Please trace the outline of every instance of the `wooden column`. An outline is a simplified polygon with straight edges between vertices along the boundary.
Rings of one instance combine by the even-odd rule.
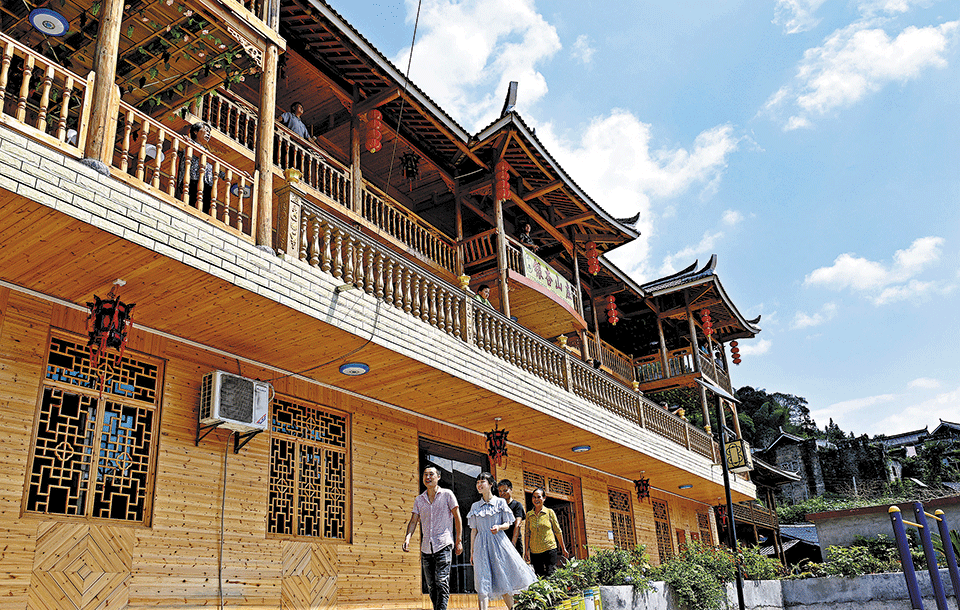
[[[101,7],[101,17],[93,61],[93,67],[96,77],[91,99],[91,109],[88,134],[84,149],[84,163],[105,175],[109,175],[109,166],[112,160],[116,131],[119,93],[115,80],[124,4],[124,0],[104,0]]]
[[[576,293],[576,305],[578,313],[583,317],[582,291],[580,283],[580,274],[578,256],[576,243],[574,242],[571,252],[573,260],[573,280]]]
[[[599,326],[596,303],[591,292],[588,295],[590,299],[593,320],[595,332],[595,340],[597,352],[595,360],[602,365],[602,353],[603,355],[601,340],[599,330]]]
[[[657,325],[658,337],[660,352],[662,371],[662,375],[664,379],[671,377],[669,370],[668,355],[665,340],[665,336],[663,331],[662,320],[658,314],[656,323]]]
[[[690,335],[690,342],[691,346],[694,371],[697,372],[701,371],[699,360],[699,345],[696,330],[696,325],[690,308],[687,294],[685,292],[684,296],[686,313],[688,321],[688,327]]]
[[[497,236],[497,260],[499,276],[501,312],[506,316],[510,317],[510,310],[508,290],[508,272],[506,252],[506,238],[503,219],[503,201],[495,198],[495,216]]]
[[[459,182],[454,183],[454,190],[456,221],[455,227],[456,233],[457,249],[456,254],[458,275],[462,275],[465,273],[464,252],[464,247],[462,243],[463,238],[462,205],[460,197]]]
[[[740,425],[739,420],[737,408],[735,403],[730,402],[730,407],[731,413],[733,417],[733,421],[734,429],[736,433],[738,438],[742,438],[742,434]]]
[[[257,144],[255,156],[255,170],[260,177],[257,183],[256,236],[256,245],[272,248],[272,244],[273,166],[272,153],[273,149],[275,125],[278,59],[279,51],[275,44],[268,43],[263,60],[264,64],[260,82],[260,119],[257,126]]]
[[[704,429],[708,434],[712,431],[712,427],[710,423],[708,402],[707,401],[706,389],[701,385],[697,384],[699,392],[702,410],[702,415],[704,419]],[[719,421],[717,425],[723,425]]]
[[[351,209],[356,212],[360,212],[363,188],[363,181],[361,167],[361,145],[360,120],[358,115],[353,114],[351,120],[350,139],[351,161]],[[355,86],[353,96],[355,106],[359,98],[357,90]]]

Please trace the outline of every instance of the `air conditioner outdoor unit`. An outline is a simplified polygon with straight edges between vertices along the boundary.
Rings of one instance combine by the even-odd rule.
[[[206,373],[202,379],[200,400],[199,419],[201,425],[211,425],[220,423],[218,427],[230,429],[242,433],[265,430],[267,428],[272,387],[269,383],[249,379],[221,371]]]

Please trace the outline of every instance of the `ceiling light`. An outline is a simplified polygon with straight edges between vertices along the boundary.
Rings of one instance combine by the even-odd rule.
[[[339,369],[340,373],[349,376],[359,376],[369,372],[370,368],[367,364],[361,363],[348,363],[340,366]]]
[[[679,485],[679,489],[689,489],[693,487],[693,486],[694,485],[690,484]]]
[[[589,445],[580,445],[572,447],[572,451],[576,453],[580,453],[589,451],[592,447]]]

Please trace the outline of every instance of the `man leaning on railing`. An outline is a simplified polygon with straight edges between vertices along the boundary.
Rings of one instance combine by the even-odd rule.
[[[308,141],[316,141],[310,134],[306,126],[300,117],[304,114],[304,108],[301,102],[297,101],[291,105],[289,112],[281,113],[280,120],[283,124],[297,135]]]

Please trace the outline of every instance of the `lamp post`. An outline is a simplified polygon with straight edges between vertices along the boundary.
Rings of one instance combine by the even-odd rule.
[[[736,580],[739,608],[745,610],[745,606],[743,590],[743,578],[741,566],[738,557],[738,544],[735,526],[735,520],[732,507],[732,499],[730,483],[730,475],[726,455],[726,436],[722,408],[722,398],[718,397],[716,411],[716,416],[721,448],[721,459],[728,520],[728,544],[733,549],[736,572]]]

